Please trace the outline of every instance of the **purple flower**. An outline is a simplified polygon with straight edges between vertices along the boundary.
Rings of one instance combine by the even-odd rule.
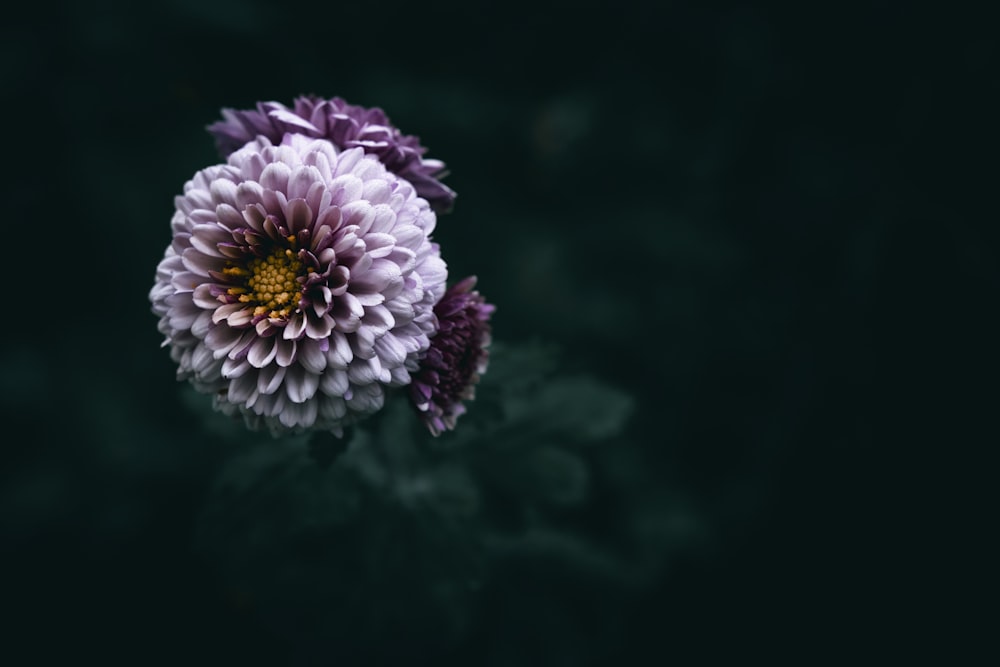
[[[222,109],[223,120],[210,125],[207,129],[215,138],[218,149],[224,158],[258,136],[264,136],[277,144],[287,132],[329,140],[340,150],[359,147],[367,154],[375,155],[388,170],[409,181],[419,196],[425,198],[434,210],[441,214],[452,209],[456,194],[439,181],[446,175],[444,162],[422,158],[426,150],[415,136],[402,134],[380,108],[367,108],[348,104],[338,97],[328,100],[313,96],[302,96],[295,99],[293,110],[275,101],[258,103],[255,110]]]
[[[191,381],[197,390],[213,394],[216,408],[228,414],[242,414],[250,428],[268,427],[274,434],[320,428],[340,434],[343,426],[381,409],[387,387],[408,385],[438,325],[433,306],[444,296],[447,271],[436,243],[430,242],[436,216],[407,182],[388,172],[381,163],[358,148],[339,151],[329,141],[290,134],[278,146],[262,136],[230,155],[228,163],[201,170],[185,185],[172,220],[173,239],[159,265],[150,298],[181,378]]]
[[[430,346],[410,386],[411,401],[420,412],[423,420],[433,435],[440,435],[443,431],[454,429],[457,418],[467,410],[461,401],[473,399],[475,387],[481,374],[485,372],[488,364],[488,348],[491,338],[489,320],[495,309],[494,305],[486,303],[478,291],[473,291],[477,277],[471,276],[452,286],[434,308],[439,324],[438,332],[432,337]]]

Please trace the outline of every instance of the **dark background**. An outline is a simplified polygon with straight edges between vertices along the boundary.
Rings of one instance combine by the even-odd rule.
[[[21,5],[3,19],[5,302],[2,384],[5,431],[0,479],[5,644],[39,663],[75,655],[133,664],[178,661],[200,663],[365,664],[364,642],[398,643],[395,660],[497,665],[654,663],[715,664],[738,656],[801,664],[970,653],[985,624],[971,613],[987,582],[977,574],[995,521],[979,518],[989,499],[984,453],[995,446],[997,238],[995,204],[996,40],[989,22],[960,9],[881,2],[794,7],[772,3],[352,3],[178,2],[140,9],[110,0],[72,5]],[[606,517],[686,517],[693,527],[653,551],[663,564],[631,588],[562,573],[542,556],[504,562],[468,604],[469,626],[454,639],[422,643],[387,622],[383,633],[328,653],[320,629],[298,634],[226,587],[225,566],[193,549],[194,535],[219,470],[240,449],[202,429],[163,349],[146,296],[168,237],[173,197],[196,170],[219,161],[205,127],[223,107],[249,108],[258,100],[290,101],[305,92],[378,107],[448,164],[459,201],[435,233],[455,279],[474,272],[497,311],[494,337],[512,347],[539,339],[559,347],[565,365],[629,396],[634,409],[618,440],[607,441],[641,462],[642,480],[673,498],[651,507],[614,507],[615,489],[595,498],[572,529],[616,545]]]

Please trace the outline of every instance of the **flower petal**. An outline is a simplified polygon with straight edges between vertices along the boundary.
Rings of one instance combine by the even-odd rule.
[[[353,352],[346,334],[334,330],[328,340],[330,344],[327,353],[328,366],[339,369],[346,369],[353,359]]]
[[[306,317],[306,334],[308,338],[315,339],[324,339],[328,337],[333,329],[334,321],[329,315],[325,314],[321,317]]]
[[[329,396],[343,396],[349,387],[349,379],[346,371],[338,369],[327,369],[320,378],[320,388],[323,393]]]
[[[286,190],[291,173],[291,169],[288,165],[281,162],[272,162],[266,166],[261,174],[259,181],[260,185],[265,191],[270,190],[277,192],[283,192]]]
[[[285,213],[286,224],[291,233],[295,234],[302,230],[309,228],[313,220],[313,212],[309,207],[305,200],[300,197],[295,199],[289,199],[284,209]]]
[[[287,369],[276,364],[271,364],[261,369],[258,374],[258,378],[257,389],[260,394],[272,394],[277,390],[285,376]]]
[[[326,367],[327,363],[327,359],[326,355],[323,351],[319,342],[306,337],[298,343],[297,354],[297,361],[308,371],[317,374],[322,373]]]
[[[247,361],[256,368],[262,368],[272,361],[277,353],[277,347],[274,342],[276,338],[272,337],[263,338],[258,337],[250,347],[247,356]]]
[[[306,315],[303,313],[294,313],[289,319],[283,331],[282,337],[286,340],[295,340],[300,338],[305,334],[306,324]]]
[[[285,367],[289,366],[295,361],[297,353],[297,342],[293,340],[289,340],[278,337],[274,337],[275,342],[276,354],[275,359],[278,365]]]
[[[300,366],[295,365],[290,367],[286,375],[284,385],[288,398],[294,403],[302,403],[314,396],[319,386],[319,376],[306,370]]]

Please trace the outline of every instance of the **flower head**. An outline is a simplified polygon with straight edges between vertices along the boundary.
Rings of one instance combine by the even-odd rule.
[[[475,387],[481,374],[485,372],[488,364],[488,349],[491,339],[489,320],[495,309],[494,305],[486,303],[478,291],[473,291],[477,278],[473,276],[464,279],[450,288],[434,309],[439,325],[437,333],[432,337],[430,346],[410,386],[411,399],[431,433],[436,436],[446,430],[454,429],[457,418],[466,411],[463,400],[473,400]]]
[[[446,174],[444,162],[422,158],[426,150],[415,136],[402,134],[390,121],[382,109],[351,105],[338,97],[327,100],[314,96],[302,96],[295,99],[293,109],[274,101],[258,103],[256,109],[248,110],[222,109],[224,120],[211,124],[207,129],[215,138],[218,149],[224,158],[256,137],[263,136],[276,143],[288,132],[328,139],[340,150],[357,147],[378,158],[388,170],[409,181],[419,196],[425,198],[436,212],[442,213],[452,209],[456,194],[440,181]]]
[[[267,137],[257,138],[229,156],[228,163],[199,170],[176,199],[172,241],[158,267],[150,298],[173,359],[179,364],[178,378],[190,380],[197,390],[214,394],[216,407],[228,414],[242,413],[251,429],[266,426],[274,433],[322,428],[340,434],[342,427],[382,408],[386,387],[407,385],[438,326],[433,309],[444,293],[447,269],[430,237],[437,221],[427,202],[416,195],[413,188],[359,148],[340,151],[328,141],[289,133],[277,146]]]

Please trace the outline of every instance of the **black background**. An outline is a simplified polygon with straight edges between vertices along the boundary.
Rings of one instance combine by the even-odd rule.
[[[833,659],[889,661],[905,652],[925,656],[967,651],[985,628],[970,614],[986,583],[976,573],[995,521],[977,518],[989,502],[983,453],[994,446],[997,244],[995,201],[996,41],[987,21],[959,9],[882,2],[792,6],[769,3],[335,3],[187,2],[140,8],[121,1],[18,7],[3,23],[5,241],[2,492],[4,634],[35,663],[75,654],[140,665],[163,661],[325,664],[224,595],[216,571],[190,552],[191,532],[211,479],[228,454],[191,425],[146,297],[168,237],[173,197],[196,170],[219,160],[205,128],[221,109],[314,93],[381,108],[448,165],[458,202],[436,231],[454,278],[475,272],[481,289],[498,307],[494,337],[512,344],[541,338],[561,346],[570,362],[635,399],[628,446],[697,508],[703,539],[676,554],[661,574],[602,613],[602,590],[580,588],[590,623],[622,628],[609,653],[582,664],[710,664],[740,656],[809,665]],[[466,664],[535,664],[546,651],[515,633],[502,661],[494,646],[507,641],[503,625],[477,631],[445,657]],[[586,645],[587,626],[566,625],[559,641]],[[488,625],[508,616],[485,613],[475,623]],[[502,590],[479,606],[506,605]]]

